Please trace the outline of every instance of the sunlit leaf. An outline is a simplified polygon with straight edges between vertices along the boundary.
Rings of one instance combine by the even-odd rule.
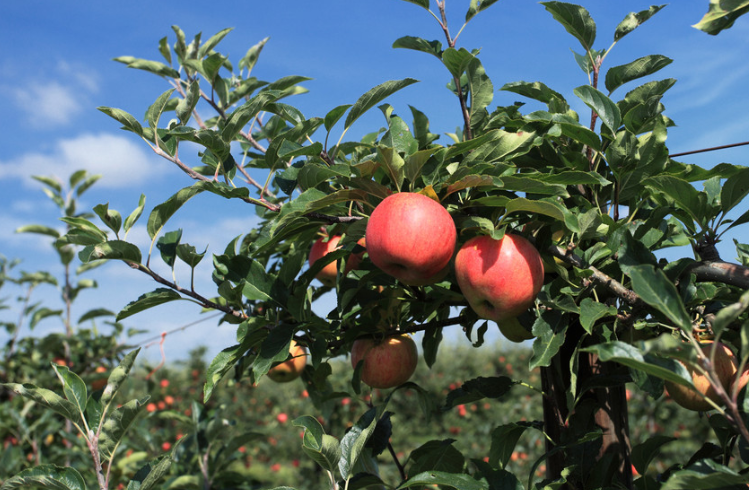
[[[749,0],[710,0],[708,11],[698,23],[692,26],[711,35],[716,35],[722,31],[731,27],[738,18],[749,13]]]
[[[615,31],[614,38],[616,42],[637,28],[666,6],[665,4],[658,6],[652,6],[648,9],[637,12],[631,12],[620,22]]]
[[[607,90],[611,93],[619,87],[629,82],[655,73],[666,66],[670,64],[673,60],[665,56],[659,55],[650,55],[640,58],[625,65],[616,66],[609,69],[606,74],[605,83]]]
[[[610,99],[606,95],[589,85],[584,85],[577,88],[573,91],[580,99],[598,115],[604,125],[615,135],[621,123],[621,115],[618,106]]]
[[[87,487],[84,479],[76,469],[69,467],[61,467],[53,465],[44,464],[39,466],[28,468],[13,476],[4,481],[2,486],[3,490],[9,490],[33,487],[40,487],[53,490],[86,490]]]
[[[586,51],[592,49],[596,36],[596,25],[589,13],[586,9],[580,6],[563,2],[554,1],[552,2],[540,2],[564,28],[579,41]]]
[[[367,111],[386,98],[396,92],[418,81],[414,79],[407,78],[400,80],[393,80],[385,82],[371,89],[363,95],[352,105],[345,121],[345,129],[349,128],[357,119]]]

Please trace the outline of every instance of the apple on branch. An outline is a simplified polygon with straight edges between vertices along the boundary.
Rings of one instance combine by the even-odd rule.
[[[307,353],[305,348],[292,339],[289,351],[290,355],[289,359],[275,366],[268,371],[267,376],[273,381],[282,383],[292,381],[298,378],[305,368],[307,361]]]
[[[310,250],[309,259],[309,265],[310,267],[317,261],[329,253],[334,251],[340,248],[339,243],[342,237],[338,235],[327,237],[321,237],[315,241]],[[334,287],[337,274],[337,262],[334,261],[327,264],[315,277],[326,286]],[[346,262],[344,273],[346,273],[357,268],[361,261],[363,256],[363,252],[356,254],[352,254]],[[365,248],[365,241],[363,237],[357,243]]]
[[[433,284],[446,276],[454,252],[457,236],[457,231],[451,215],[441,204],[425,195],[417,193],[402,192],[388,196],[374,210],[368,220],[366,231],[367,251],[372,262],[383,271],[408,285],[422,285]]]
[[[670,381],[665,381],[665,386],[669,396],[680,406],[693,411],[707,411],[715,408],[708,400],[712,401],[719,406],[723,406],[723,401],[712,386],[707,376],[697,369],[694,365],[682,363],[690,373],[695,389]],[[735,356],[729,347],[719,341],[715,347],[715,354],[713,360],[713,367],[723,388],[729,393],[736,377],[738,369],[737,361]],[[708,341],[701,344],[701,351],[709,358],[713,349],[713,341]]]
[[[373,388],[386,389],[396,387],[408,381],[415,371],[418,360],[418,352],[415,343],[409,334],[402,334],[389,337],[381,341],[368,337],[358,339],[353,343],[351,351],[351,359],[352,367],[356,368],[359,362],[364,361],[361,373],[361,381]]]
[[[455,261],[455,271],[456,279],[463,294],[471,307],[479,317],[495,321],[500,327],[517,336],[519,332],[518,328],[525,330],[515,318],[532,306],[543,284],[544,270],[541,256],[529,241],[519,235],[508,234],[498,240],[486,235],[474,237],[464,244],[457,253]]]

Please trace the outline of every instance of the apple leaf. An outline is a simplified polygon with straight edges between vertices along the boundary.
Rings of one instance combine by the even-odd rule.
[[[551,361],[554,356],[559,350],[565,339],[568,325],[568,315],[563,315],[559,310],[550,310],[543,313],[535,322],[532,329],[532,333],[536,337],[533,343],[532,349],[533,353],[529,361],[529,368],[534,369],[537,367],[547,367],[551,365]]]
[[[371,89],[360,97],[351,107],[345,122],[345,129],[347,129],[360,117],[367,111],[386,98],[396,92],[418,81],[410,78],[406,78],[401,80],[393,80],[385,82]]]
[[[632,463],[639,474],[644,475],[648,466],[653,459],[664,445],[677,440],[677,438],[658,434],[653,434],[648,439],[632,448],[631,457]]]
[[[442,485],[462,490],[487,490],[490,488],[487,482],[483,480],[476,480],[470,475],[459,473],[452,473],[437,471],[428,471],[416,475],[410,478],[398,487],[398,490],[417,486],[421,488],[432,485]]]
[[[26,469],[12,477],[5,480],[2,486],[3,489],[12,490],[30,487],[42,487],[46,489],[57,490],[86,490],[87,488],[85,481],[78,471],[73,468],[46,464]]]
[[[473,402],[486,398],[498,399],[507,394],[515,383],[513,380],[505,376],[497,377],[480,377],[469,380],[464,383],[458,388],[449,392],[442,410],[447,411],[459,405]]]
[[[589,13],[586,9],[580,6],[558,1],[540,2],[564,28],[579,41],[585,50],[588,51],[592,49],[596,36],[596,25]]]
[[[307,415],[294,420],[293,425],[304,429],[303,444],[303,451],[327,472],[334,473],[341,456],[340,444],[336,438],[325,433],[323,427],[314,417]]]

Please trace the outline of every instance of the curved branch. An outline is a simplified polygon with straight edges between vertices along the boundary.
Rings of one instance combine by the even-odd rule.
[[[125,262],[132,268],[140,271],[150,276],[153,280],[197,301],[204,307],[220,311],[235,317],[242,319],[247,318],[247,315],[228,306],[219,304],[212,301],[193,291],[185,289],[175,283],[164,278],[142,264],[131,262]]]
[[[738,287],[744,289],[749,289],[749,268],[737,264],[721,261],[705,261],[699,262],[687,269],[688,272],[696,275],[697,281],[718,282]]]

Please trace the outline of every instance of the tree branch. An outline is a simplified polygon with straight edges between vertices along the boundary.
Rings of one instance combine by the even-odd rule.
[[[744,289],[749,289],[749,268],[737,264],[721,261],[704,261],[699,262],[687,269],[687,272],[694,274],[698,281],[709,282],[718,282],[738,287]]]

